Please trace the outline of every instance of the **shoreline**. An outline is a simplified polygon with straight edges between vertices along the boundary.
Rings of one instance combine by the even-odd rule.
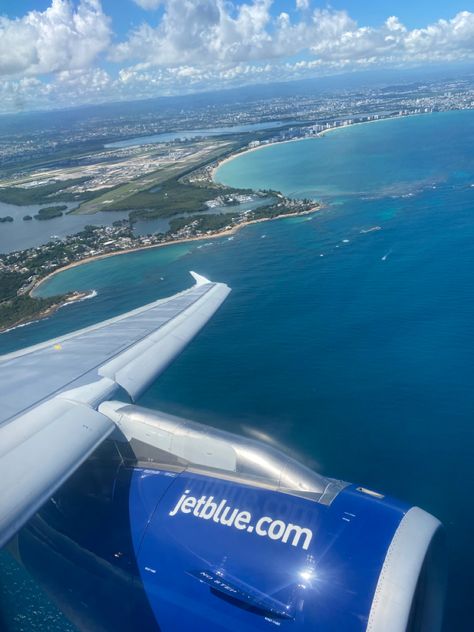
[[[258,146],[244,149],[224,158],[215,165],[211,171],[211,181],[217,184],[225,184],[216,179],[216,174],[219,168],[225,164],[234,160],[243,155],[275,146],[311,140],[315,140],[335,131],[349,128],[360,125],[365,125],[373,123],[377,123],[390,120],[409,118],[417,116],[424,116],[428,114],[433,114],[433,112],[418,113],[390,116],[383,118],[366,121],[362,121],[325,129],[312,136],[276,141],[262,144]]]
[[[0,334],[7,333],[18,328],[24,327],[47,318],[55,313],[60,309],[69,305],[92,298],[97,294],[94,290],[87,292],[76,291],[68,294],[65,299],[57,303],[52,304],[37,313],[35,316],[22,318],[15,322],[4,326],[0,326]]]
[[[91,256],[71,263],[56,269],[41,279],[38,280],[28,293],[31,298],[35,298],[35,292],[48,280],[54,276],[69,269],[95,261],[115,256],[119,256],[152,249],[183,244],[190,242],[207,240],[213,238],[220,238],[234,235],[247,226],[264,222],[308,215],[316,212],[322,209],[324,205],[315,205],[314,207],[305,211],[294,213],[284,213],[274,217],[262,218],[246,221],[236,225],[229,229],[220,231],[202,236],[187,237],[161,243],[122,250]],[[70,302],[66,301],[62,304],[67,304]]]
[[[188,243],[188,242],[201,241],[215,238],[218,239],[233,235],[246,226],[263,222],[311,214],[321,209],[323,205],[316,202],[314,207],[304,211],[293,213],[285,213],[272,217],[265,217],[242,222],[229,229],[217,231],[204,235],[181,238],[150,245],[133,247],[121,250],[94,255],[68,264],[60,267],[38,280],[28,292],[30,298],[42,298],[37,294],[42,285],[56,275],[69,269],[109,257],[123,255],[146,250]],[[210,179],[212,183],[219,184],[216,175],[219,168],[226,163],[231,161],[242,155],[276,145],[317,139],[337,130],[351,127],[355,125],[364,125],[381,121],[420,115],[421,114],[410,114],[401,116],[391,116],[384,118],[366,121],[360,121],[344,125],[332,127],[322,130],[313,136],[271,142],[239,151],[218,161],[210,172]],[[20,326],[24,326],[40,319],[47,318],[62,307],[75,301],[69,298],[28,319],[23,319],[7,327],[0,327],[0,334]]]

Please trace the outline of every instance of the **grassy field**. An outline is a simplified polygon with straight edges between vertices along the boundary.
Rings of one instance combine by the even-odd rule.
[[[130,218],[145,217],[150,218],[167,217],[181,213],[190,213],[200,211],[206,209],[204,202],[216,196],[216,190],[211,188],[197,187],[183,184],[174,179],[164,183],[159,191],[155,192],[146,191],[138,193],[122,202],[122,205],[117,205],[114,210],[137,209],[130,213]]]
[[[114,210],[136,209],[130,212],[130,219],[143,218],[149,219],[170,217],[177,214],[184,213],[192,214],[207,209],[205,202],[223,193],[238,192],[233,189],[217,189],[213,187],[203,187],[184,184],[175,179],[164,182],[159,191],[154,192],[148,191],[141,192],[123,201],[121,205],[114,206]]]
[[[177,182],[177,179],[200,166],[226,155],[235,149],[237,143],[216,141],[210,147],[208,143],[195,143],[196,151],[187,158],[163,165],[155,171],[146,175],[109,190],[80,205],[74,212],[80,214],[90,214],[98,211],[119,210],[143,210],[155,208],[155,204],[162,206],[159,202],[160,196],[153,194],[150,190],[169,182]],[[172,212],[171,206],[173,202],[169,199],[168,204],[170,211],[168,215],[180,212],[180,208]]]
[[[130,211],[131,219],[145,217],[149,218],[168,217],[182,213],[198,213],[206,209],[205,202],[219,195],[238,191],[208,182],[193,184],[186,182],[185,177],[199,168],[227,156],[248,143],[248,136],[237,134],[235,138],[219,138],[189,142],[178,146],[172,151],[160,149],[155,155],[148,150],[143,156],[143,165],[147,167],[156,163],[157,169],[139,177],[135,177],[142,172],[137,167],[137,158],[135,154],[131,159],[130,173],[135,176],[123,184],[107,187],[107,177],[103,181],[103,187],[99,189],[101,185],[100,175],[64,180],[70,168],[56,173],[62,180],[47,184],[25,188],[9,186],[8,181],[0,191],[0,201],[18,205],[41,204],[47,202],[51,205],[60,201],[80,201],[79,207],[69,212],[76,214],[93,214],[99,211]],[[92,177],[90,190],[73,193],[62,190],[75,185],[83,185],[87,190],[87,180]],[[37,179],[55,178],[55,171],[39,173]],[[38,219],[48,218],[50,213],[40,212]],[[31,182],[35,174],[29,174],[23,182]],[[111,166],[112,171],[118,166],[114,162]]]
[[[50,203],[53,201],[73,201],[76,199],[74,195],[60,192],[66,187],[83,184],[88,178],[77,178],[79,179],[51,183],[45,185],[27,188],[15,187],[8,187],[0,188],[0,202],[16,205],[28,205]]]

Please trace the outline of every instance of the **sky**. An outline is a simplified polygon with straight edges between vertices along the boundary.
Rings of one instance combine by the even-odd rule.
[[[372,69],[395,68],[474,61],[474,0],[333,0],[329,3],[318,0],[0,0],[0,112],[36,109],[45,109],[111,101],[128,100],[330,75]]]

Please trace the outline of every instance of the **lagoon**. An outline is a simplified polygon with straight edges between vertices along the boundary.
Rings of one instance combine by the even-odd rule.
[[[62,217],[39,221],[34,219],[27,221],[22,220],[25,215],[33,216],[48,204],[19,206],[0,202],[0,218],[9,215],[14,218],[14,222],[0,223],[0,254],[37,247],[57,238],[62,238],[81,231],[87,224],[100,225],[111,225],[116,220],[128,218],[128,212],[118,211],[99,212],[93,215],[78,215],[64,213]],[[65,204],[70,210],[78,204]]]
[[[150,144],[172,142],[178,140],[192,140],[198,138],[205,138],[224,135],[244,133],[261,130],[281,128],[291,123],[291,121],[269,121],[261,123],[246,124],[223,127],[208,128],[189,130],[183,130],[172,132],[165,132],[157,134],[131,138],[126,140],[109,143],[105,145],[105,148],[121,148],[139,146]]]

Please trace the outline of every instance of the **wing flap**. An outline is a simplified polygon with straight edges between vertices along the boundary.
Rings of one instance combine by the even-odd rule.
[[[74,389],[98,381],[101,377],[109,377],[125,388],[130,385],[130,396],[136,398],[184,347],[219,307],[230,291],[226,285],[208,282],[197,283],[188,290],[169,298],[160,300],[112,319],[73,333],[0,358],[0,424],[8,421],[43,401],[64,391]],[[143,386],[139,382],[142,376],[144,380]],[[154,355],[161,356],[158,361]]]
[[[0,546],[4,545],[115,428],[114,423],[96,410],[101,403],[114,397],[121,386],[135,400],[185,347],[216,311],[230,291],[226,285],[211,282],[199,275],[192,274],[196,282],[193,287],[172,297],[154,302],[115,318],[0,358]]]

